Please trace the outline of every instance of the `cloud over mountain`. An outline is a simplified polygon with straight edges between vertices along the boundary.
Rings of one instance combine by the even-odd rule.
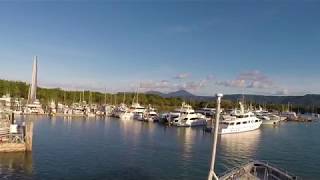
[[[264,74],[257,70],[253,70],[255,71],[250,71],[241,73],[233,80],[219,81],[215,84],[227,87],[242,88],[246,88],[265,89],[270,88],[275,86],[273,81]]]
[[[191,76],[190,75],[189,73],[182,73],[180,74],[176,74],[178,75],[174,76],[174,79],[185,79]]]

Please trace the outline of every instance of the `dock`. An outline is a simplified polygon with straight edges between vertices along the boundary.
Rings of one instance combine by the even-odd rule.
[[[33,131],[33,123],[29,122],[21,124],[17,124],[15,121],[14,116],[13,114],[9,115],[10,114],[1,114],[0,117],[0,153],[6,152],[21,152],[32,151]]]

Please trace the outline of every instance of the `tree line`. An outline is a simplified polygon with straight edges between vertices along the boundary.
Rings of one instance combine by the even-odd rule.
[[[83,101],[89,102],[97,104],[111,104],[116,105],[122,103],[129,105],[138,98],[139,103],[145,106],[151,105],[162,111],[167,111],[175,109],[180,107],[183,101],[189,104],[196,109],[207,107],[216,107],[215,100],[201,100],[203,101],[195,100],[185,99],[177,97],[165,98],[158,95],[141,93],[137,94],[132,92],[128,93],[119,92],[114,94],[108,93],[84,91],[71,91],[65,90],[58,88],[44,88],[38,87],[37,92],[37,97],[43,105],[48,105],[52,100],[56,103],[62,103],[68,105],[78,102]],[[10,94],[13,98],[23,98],[27,100],[30,85],[24,82],[16,81],[0,80],[0,95]],[[258,104],[254,102],[247,102],[246,105],[250,104],[254,108],[258,108],[261,106],[269,110],[284,111],[288,110],[288,104],[281,104],[271,103],[262,105]],[[311,112],[320,113],[320,107],[300,105],[298,104],[292,104],[289,109],[296,112],[302,112],[300,113]],[[233,108],[238,107],[238,102],[229,100],[223,99],[221,104],[222,108],[229,109]]]

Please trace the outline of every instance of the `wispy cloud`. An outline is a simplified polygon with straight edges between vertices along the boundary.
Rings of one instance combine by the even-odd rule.
[[[243,80],[228,80],[224,81],[219,81],[215,83],[218,85],[219,85],[227,87],[243,88],[246,86],[246,82]]]
[[[290,94],[289,93],[288,89],[282,89],[277,91],[272,95],[276,95],[283,96]]]
[[[258,70],[253,70],[255,71],[250,71],[241,73],[233,80],[219,81],[215,84],[227,87],[244,88],[266,89],[269,88],[274,87],[274,84],[272,80]]]
[[[179,74],[175,76],[174,75],[174,79],[185,79],[191,76],[190,75],[189,73],[182,73],[180,74]]]
[[[204,78],[201,80],[197,80],[184,82],[180,81],[179,82],[175,81],[162,80],[160,81],[153,81],[151,80],[140,83],[140,88],[142,88],[144,90],[155,90],[168,91],[185,90],[192,91],[196,91],[202,88],[206,87],[211,80],[212,77],[210,75],[210,79],[209,77]],[[189,75],[185,73],[175,76],[175,79],[186,79]]]
[[[105,90],[106,87],[104,82],[96,81],[95,81],[88,79],[87,80],[83,79],[81,82],[77,81],[72,82],[74,83],[66,82],[52,82],[40,81],[39,84],[40,87],[51,88],[62,88],[62,89],[75,91],[75,90],[79,91],[79,90],[83,91],[81,90],[101,91],[100,92],[106,91]]]
[[[210,74],[206,76],[206,80],[209,81],[214,80],[215,79],[214,75]]]
[[[170,89],[171,87],[171,85],[169,81],[165,80],[160,80],[162,81],[147,81],[140,83],[140,88],[141,88],[149,90],[161,90]]]

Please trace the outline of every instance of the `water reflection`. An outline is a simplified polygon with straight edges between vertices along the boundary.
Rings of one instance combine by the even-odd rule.
[[[23,153],[4,153],[0,154],[0,179],[32,179],[33,166],[32,161],[32,153],[27,153],[21,152]]]
[[[177,128],[177,134],[182,144],[183,144],[182,155],[183,160],[190,160],[192,157],[193,147],[195,143],[196,131],[191,128]]]
[[[259,129],[257,130],[248,132],[232,134],[227,134],[220,136],[219,149],[221,157],[228,168],[233,167],[237,165],[239,165],[256,156],[256,152],[257,152],[261,136],[261,130]]]

